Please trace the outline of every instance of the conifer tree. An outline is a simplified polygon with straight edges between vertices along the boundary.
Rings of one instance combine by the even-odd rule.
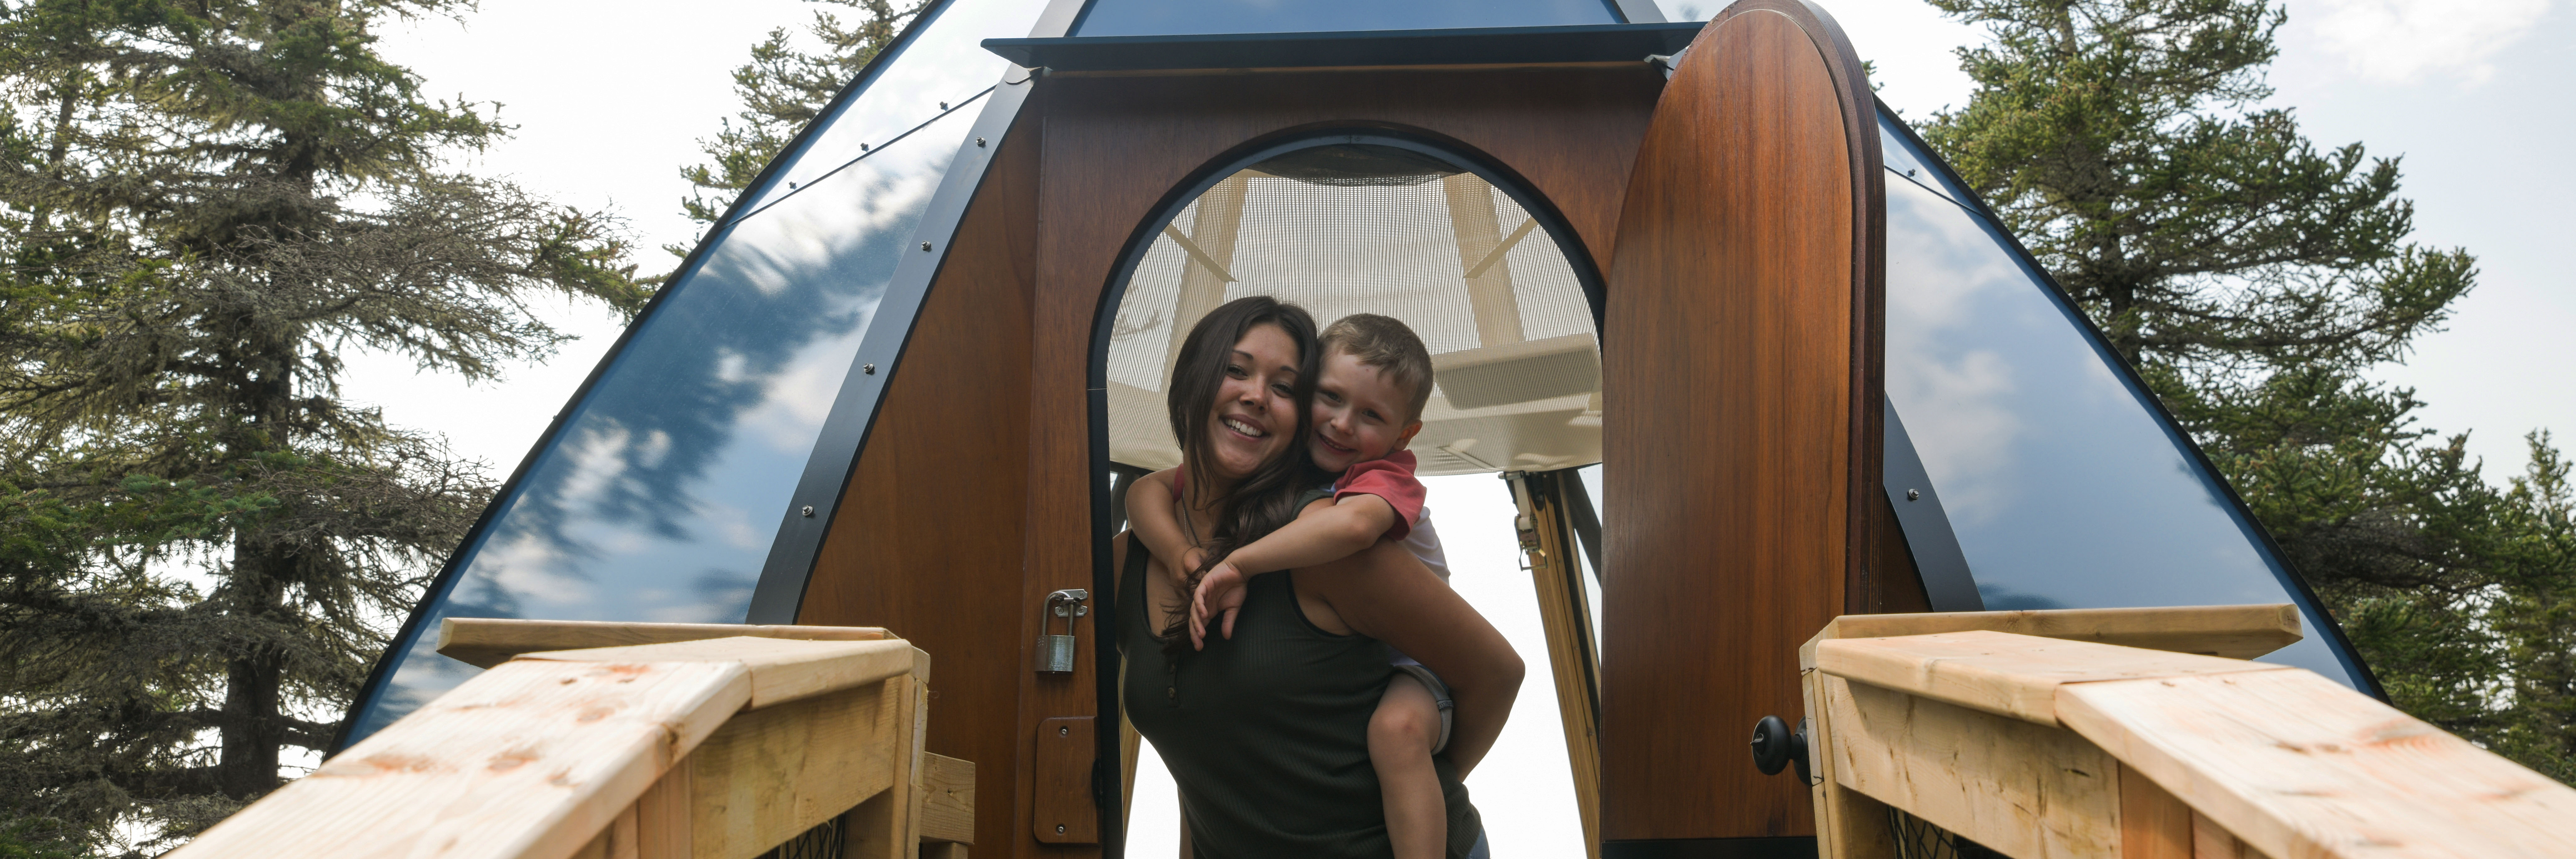
[[[2265,74],[2285,12],[2262,0],[1930,0],[1953,18],[1985,27],[1993,41],[1958,52],[1977,87],[1968,105],[1932,116],[1924,136],[1996,210],[2199,442],[2341,621],[2398,706],[2567,781],[2576,774],[2576,527],[2571,527],[2568,468],[2542,434],[2531,437],[2527,471],[2501,490],[2488,484],[2465,453],[2466,435],[2440,438],[2415,423],[2415,392],[2371,381],[2371,368],[2403,359],[2415,338],[2435,330],[2476,280],[2475,259],[2465,251],[2410,244],[2412,204],[2398,195],[2400,161],[2370,158],[2359,143],[2321,152],[2300,132],[2292,111],[2266,106]]]
[[[343,355],[381,349],[468,379],[493,379],[507,361],[545,357],[563,337],[525,309],[533,292],[587,297],[631,313],[646,299],[614,221],[549,204],[508,183],[444,170],[442,154],[481,149],[508,134],[485,107],[425,100],[415,75],[377,54],[371,29],[390,18],[457,13],[458,0],[0,0],[0,820],[9,840],[103,855],[159,851],[269,790],[331,743],[354,690],[444,553],[452,550],[491,492],[482,467],[339,397]]]
[[[821,48],[819,52],[806,52],[787,28],[775,28],[752,50],[750,61],[733,71],[734,89],[743,106],[733,117],[720,119],[720,130],[714,138],[699,141],[710,162],[681,167],[681,175],[694,189],[682,202],[682,211],[701,226],[715,223],[731,203],[804,128],[820,117],[835,97],[921,12],[928,0],[901,6],[887,0],[812,0],[851,8],[859,14],[855,23],[845,23],[830,10],[818,11],[804,33]],[[675,245],[665,247],[676,256],[685,256],[691,248]]]

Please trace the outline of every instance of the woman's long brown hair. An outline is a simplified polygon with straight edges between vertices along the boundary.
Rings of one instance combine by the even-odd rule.
[[[1178,655],[1188,652],[1186,607],[1207,569],[1242,547],[1293,521],[1299,512],[1297,499],[1322,478],[1310,461],[1303,442],[1311,429],[1311,403],[1320,360],[1314,320],[1302,307],[1266,296],[1250,296],[1223,304],[1197,322],[1184,341],[1166,389],[1169,420],[1191,480],[1180,510],[1184,516],[1198,507],[1194,499],[1210,485],[1213,461],[1208,423],[1216,412],[1218,393],[1235,347],[1254,327],[1276,325],[1299,347],[1298,374],[1291,391],[1296,421],[1286,449],[1235,483],[1217,505],[1218,516],[1208,537],[1212,543],[1201,567],[1188,571],[1175,620],[1162,631],[1167,652]]]

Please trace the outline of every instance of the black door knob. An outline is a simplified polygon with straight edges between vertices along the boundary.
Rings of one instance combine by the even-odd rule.
[[[1813,783],[1808,771],[1807,752],[1807,738],[1803,727],[1793,732],[1785,721],[1776,716],[1764,716],[1755,726],[1750,745],[1757,769],[1765,775],[1777,774],[1794,762],[1801,783]]]

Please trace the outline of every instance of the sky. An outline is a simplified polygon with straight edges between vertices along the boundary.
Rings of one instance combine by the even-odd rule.
[[[2416,242],[2468,249],[2481,259],[2480,284],[2404,363],[2380,368],[2377,378],[2418,391],[2423,426],[2449,433],[2467,431],[2491,481],[2520,473],[2523,434],[2538,429],[2576,430],[2576,361],[2564,349],[2576,327],[2576,277],[2549,262],[2570,227],[2576,172],[2547,148],[2574,130],[2555,77],[2576,45],[2576,16],[2555,0],[2291,0],[2270,105],[2294,109],[2307,134],[2322,147],[2362,141],[2373,156],[2403,156],[2405,195],[2416,203]],[[432,96],[497,104],[517,136],[455,164],[476,173],[505,175],[560,203],[619,215],[634,233],[643,269],[658,272],[676,262],[657,248],[694,242],[695,230],[677,211],[686,186],[676,172],[735,107],[728,74],[770,28],[801,25],[815,6],[793,0],[741,0],[719,5],[643,0],[487,0],[460,18],[427,18],[380,28],[384,55],[417,71]],[[1529,581],[1510,551],[1509,500],[1490,476],[1431,480],[1461,590],[1520,646],[1534,668],[1493,762],[1469,783],[1504,855],[1577,856],[1579,837]],[[540,304],[542,315],[577,338],[546,362],[512,366],[503,379],[470,387],[449,377],[416,374],[398,357],[365,354],[351,359],[345,391],[354,401],[381,406],[393,424],[446,434],[459,453],[488,461],[496,479],[507,474],[617,335],[617,321],[598,308]],[[1914,121],[1966,100],[1971,88],[1951,52],[1981,37],[1913,0],[1824,0],[1864,59],[1875,62],[1884,101]],[[1140,801],[1131,846],[1139,856],[1168,855],[1171,819]],[[1170,795],[1150,768],[1140,776],[1139,797]],[[1661,0],[1673,11],[1710,11],[1723,4]]]
[[[2576,360],[2561,347],[2576,328],[2576,276],[2549,261],[2575,219],[2565,201],[2576,198],[2576,172],[2547,149],[2573,131],[2556,77],[2576,42],[2576,19],[2565,0],[2293,0],[2272,77],[2275,105],[2293,109],[2310,137],[2324,147],[2361,141],[2373,156],[2403,156],[2404,194],[2416,203],[2416,241],[2438,247],[2465,247],[2480,258],[2480,280],[2441,331],[2422,338],[2405,362],[2380,368],[2378,378],[2417,390],[2422,426],[2450,433],[2474,430],[2471,446],[2495,481],[2520,472],[2525,432],[2576,428]],[[693,242],[696,231],[677,211],[686,188],[676,171],[735,106],[728,73],[771,27],[801,25],[814,5],[793,0],[736,0],[721,11],[663,0],[488,0],[461,19],[427,18],[383,28],[385,54],[419,72],[432,95],[498,104],[518,134],[459,166],[505,175],[564,204],[613,212],[630,225],[647,271],[671,265],[660,245]],[[415,377],[403,361],[375,355],[353,362],[350,395],[383,405],[396,422],[448,433],[461,451],[484,458],[505,475],[617,334],[615,321],[599,310],[551,307],[547,316],[575,336],[550,362],[514,367],[502,381],[471,388],[444,377]],[[1915,0],[1836,0],[1825,3],[1878,73],[1882,100],[1917,121],[1966,100],[1971,88],[1950,51],[1980,37]],[[1673,12],[1717,7],[1697,0],[1663,0]]]

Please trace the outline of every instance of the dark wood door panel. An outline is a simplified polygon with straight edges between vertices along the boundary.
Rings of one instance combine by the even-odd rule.
[[[1836,62],[1831,27],[1795,3],[1743,3],[1704,30],[1662,97],[1629,183],[1606,294],[1602,748],[1604,839],[1620,841],[1802,836],[1814,832],[1806,788],[1788,777],[1762,777],[1743,751],[1744,734],[1761,715],[1800,713],[1796,647],[1865,590],[1877,509],[1874,442],[1877,281],[1872,225],[1875,127],[1854,120],[1853,102],[1868,103],[1865,82]]]

